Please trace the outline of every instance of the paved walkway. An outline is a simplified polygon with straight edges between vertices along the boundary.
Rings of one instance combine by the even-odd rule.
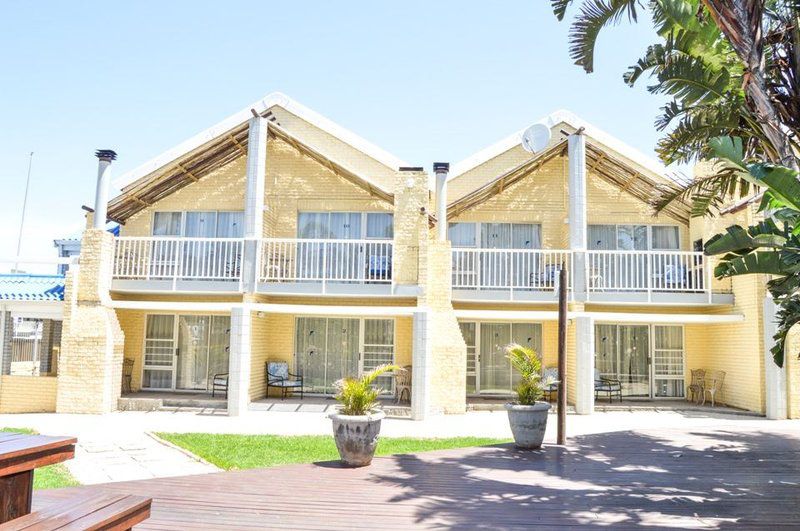
[[[92,491],[136,494],[154,497],[152,517],[136,529],[411,529],[516,529],[597,526],[618,530],[635,527],[696,529],[742,528],[747,529],[796,528],[800,518],[798,500],[800,469],[800,441],[795,424],[720,421],[714,429],[698,429],[687,425],[669,428],[644,428],[574,436],[567,447],[548,446],[541,451],[523,452],[506,445],[377,458],[371,467],[343,470],[336,461],[188,477],[158,479],[34,493],[34,505],[38,507]]]

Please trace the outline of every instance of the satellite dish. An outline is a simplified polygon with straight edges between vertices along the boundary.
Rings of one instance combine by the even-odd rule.
[[[522,136],[522,145],[525,150],[531,153],[539,152],[546,148],[549,143],[551,136],[550,128],[543,124],[537,123],[525,130]]]

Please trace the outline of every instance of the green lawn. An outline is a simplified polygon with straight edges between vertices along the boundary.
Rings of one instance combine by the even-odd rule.
[[[46,489],[66,487],[80,485],[70,473],[64,464],[59,463],[39,468],[34,471],[34,489]],[[27,428],[0,428],[1,432],[16,432],[30,434],[35,434],[35,431]]]
[[[183,448],[225,470],[258,468],[293,463],[307,463],[321,461],[334,460],[339,458],[332,436],[227,435],[199,433],[178,434],[174,433],[157,433],[157,436]],[[436,439],[398,438],[380,438],[376,455],[386,455],[421,452],[435,450],[497,444],[510,442],[510,439],[500,439],[469,437]]]

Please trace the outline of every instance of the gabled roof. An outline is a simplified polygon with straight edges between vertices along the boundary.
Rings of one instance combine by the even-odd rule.
[[[568,110],[558,110],[535,122],[543,124],[552,129],[563,122],[575,130],[583,128],[586,135],[600,144],[616,152],[645,169],[666,178],[666,168],[657,161],[649,157],[610,134],[587,122]],[[521,139],[526,127],[460,161],[452,166],[449,179],[454,179],[507,151],[521,144]]]
[[[273,92],[218,123],[115,179],[114,184],[118,189],[123,189],[145,176],[161,168],[188,153],[226,134],[231,130],[248,122],[252,115],[251,110],[265,116],[271,107],[278,106],[348,144],[395,171],[402,166],[409,166],[405,162],[343,127],[294,100],[281,92]]]
[[[15,301],[63,301],[64,297],[65,279],[63,275],[8,274],[0,274],[0,300]]]
[[[655,196],[662,184],[653,178],[651,173],[638,170],[626,160],[609,151],[592,138],[587,138],[586,147],[586,160],[590,171],[647,204]],[[558,156],[566,156],[567,140],[562,140],[557,143],[536,154],[531,155],[531,158],[495,177],[482,186],[448,204],[448,217],[455,217],[501,193],[519,181],[535,174],[544,163]],[[674,201],[664,209],[664,213],[684,223],[688,223],[690,216],[690,206],[680,201]]]
[[[215,129],[213,135],[209,134],[206,142],[198,147],[171,158],[172,154],[181,151],[177,149],[169,151],[169,156],[162,155],[159,159],[168,160],[161,167],[137,179],[124,187],[121,194],[109,202],[108,219],[122,224],[131,216],[189,184],[241,157],[246,156],[248,139],[249,117],[228,130]],[[342,177],[365,189],[374,195],[389,202],[393,202],[393,195],[374,179],[349,168],[345,163],[337,161],[334,156],[323,153],[273,121],[268,121],[268,133],[270,138],[278,138]],[[267,110],[262,115],[268,118],[272,117],[272,111]],[[252,113],[248,109],[248,116],[252,117]],[[261,112],[254,108],[253,112]]]

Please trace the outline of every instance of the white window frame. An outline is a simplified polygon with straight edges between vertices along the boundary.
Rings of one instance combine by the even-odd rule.
[[[215,222],[214,233],[218,233],[219,223],[219,213],[240,213],[244,214],[245,210],[217,209],[192,209],[190,210],[155,210],[151,213],[150,226],[150,237],[167,237],[186,238],[185,232],[186,230],[186,219],[188,213],[205,212],[215,212]],[[180,228],[180,235],[174,236],[157,236],[152,234],[155,227],[155,217],[157,213],[180,213],[181,217]]]
[[[297,210],[295,221],[295,238],[300,239],[299,230],[300,232],[299,218],[300,214],[327,214],[329,226],[330,224],[330,214],[360,214],[361,218],[360,223],[360,231],[359,238],[353,238],[356,240],[392,241],[394,237],[395,222],[394,212],[390,210],[366,210],[368,211],[352,210]],[[392,216],[392,238],[376,238],[367,236],[367,219],[369,214],[386,214]]]
[[[615,226],[615,248],[611,251],[624,251],[618,248],[619,236],[619,226],[645,226],[647,229],[647,249],[643,250],[634,250],[630,252],[659,251],[669,252],[672,251],[681,251],[683,248],[683,237],[681,231],[682,226],[680,224],[660,223],[653,224],[639,223],[598,223],[592,222],[587,224],[587,234],[590,226]],[[652,227],[673,227],[678,229],[678,245],[677,249],[654,249],[652,245]]]
[[[451,224],[474,224],[475,228],[474,246],[460,246],[455,248],[484,249],[481,244],[482,225],[487,224],[498,224],[507,223],[512,225],[512,240],[513,238],[513,225],[530,225],[537,226],[539,235],[540,243],[539,247],[532,248],[533,250],[542,249],[543,237],[543,233],[542,231],[543,225],[541,221],[536,222],[518,221],[514,222],[500,221],[448,221],[448,232]],[[448,235],[448,241],[450,241]],[[512,248],[508,250],[514,250]]]

